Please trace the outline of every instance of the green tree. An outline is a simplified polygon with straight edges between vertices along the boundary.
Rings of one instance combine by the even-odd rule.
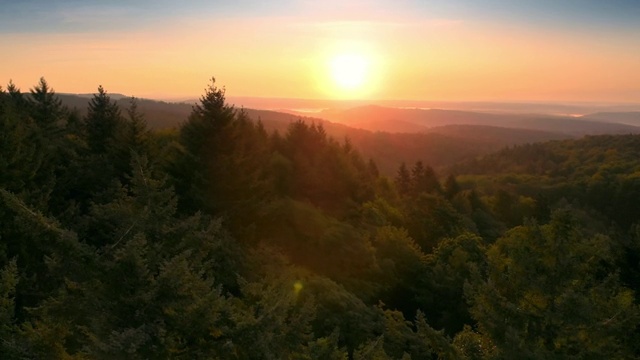
[[[33,313],[34,320],[27,332],[31,342],[42,353],[58,353],[60,357],[121,358],[179,357],[194,358],[216,358],[228,351],[226,337],[233,335],[231,325],[250,313],[244,315],[224,292],[236,290],[237,273],[240,269],[239,253],[235,244],[219,223],[198,215],[180,219],[176,217],[176,199],[173,192],[157,174],[149,167],[145,158],[134,157],[132,163],[133,177],[110,202],[92,205],[89,222],[79,235],[83,243],[95,244],[96,252],[91,256],[81,253],[68,253],[62,264],[57,257],[48,263],[50,273],[62,272],[65,281],[58,291],[41,303]],[[84,263],[86,258],[91,259],[91,266],[85,266],[84,271],[54,270],[59,266]],[[52,331],[59,335],[51,337]]]
[[[617,272],[613,264],[614,254],[612,240],[602,235],[586,236],[567,210],[559,210],[553,214],[551,222],[546,225],[528,224],[511,230],[488,249],[488,278],[468,288],[472,302],[472,315],[478,322],[481,333],[489,337],[496,347],[500,358],[546,359],[551,358],[631,358],[637,356],[633,351],[635,340],[628,337],[628,332],[639,325],[638,309],[632,291],[620,285]]]
[[[42,163],[36,175],[36,181],[40,199],[40,204],[38,207],[43,210],[47,209],[51,194],[55,187],[57,162],[61,160],[60,158],[61,147],[64,146],[63,139],[64,123],[68,116],[68,110],[63,106],[61,101],[49,85],[44,78],[40,78],[39,82],[35,87],[30,90],[30,95],[28,99],[29,112],[36,128],[35,135],[33,140],[42,154]],[[71,159],[64,159],[67,161]]]
[[[442,239],[448,237],[454,237],[464,229],[461,216],[446,199],[439,196],[423,193],[413,199],[410,199],[406,205],[406,221],[405,225],[411,237],[418,243],[425,253],[429,253],[438,243]]]
[[[432,167],[423,165],[422,161],[417,161],[411,171],[411,187],[413,195],[418,195],[423,192],[428,193],[441,193],[441,186],[438,180],[435,172]]]
[[[35,182],[44,158],[44,154],[40,149],[37,139],[37,130],[30,117],[15,104],[13,97],[5,93],[0,93],[0,187],[27,197],[29,192],[36,190]]]
[[[128,151],[142,156],[148,152],[149,140],[151,136],[149,129],[147,128],[147,124],[143,114],[141,114],[138,108],[138,100],[132,96],[129,101],[129,106],[126,110],[126,115],[125,120],[126,124],[125,133],[125,139],[124,143]]]
[[[28,105],[28,100],[17,86],[10,80],[9,85],[8,83],[6,92],[16,108],[22,110],[27,109]]]
[[[0,352],[5,357],[9,359],[19,358],[25,355],[22,348],[19,333],[18,325],[15,318],[15,295],[17,283],[19,278],[16,260],[12,260],[5,265],[0,271]]]
[[[93,153],[100,154],[104,154],[108,153],[119,135],[121,129],[122,121],[120,110],[116,102],[112,101],[102,86],[98,86],[98,93],[94,94],[88,105],[88,112],[85,118],[85,127],[88,147]]]
[[[408,195],[411,190],[411,175],[408,170],[405,163],[403,162],[398,169],[397,174],[395,179],[395,183],[399,193],[402,195]]]
[[[383,289],[379,299],[391,308],[401,310],[404,314],[412,316],[419,305],[416,295],[420,293],[421,281],[427,271],[425,255],[413,239],[409,237],[405,229],[388,226],[376,228],[372,241],[377,261],[380,267],[380,275],[377,282]]]
[[[415,291],[419,306],[429,317],[433,326],[444,329],[450,336],[463,329],[464,324],[473,324],[464,292],[465,283],[474,280],[478,274],[484,274],[486,270],[486,247],[483,239],[473,234],[465,233],[454,238],[445,239],[439,243],[432,253],[426,256],[426,276],[418,277]]]
[[[53,136],[52,132],[58,132],[61,128],[65,119],[66,110],[61,101],[43,77],[41,77],[37,85],[30,90],[30,95],[29,102],[31,109],[32,117],[37,125],[42,129],[45,137],[49,138]]]
[[[202,97],[199,104],[195,106],[188,120],[180,130],[179,144],[171,169],[177,192],[181,197],[180,208],[186,211],[204,210],[208,213],[225,216],[234,229],[246,229],[255,210],[254,205],[262,201],[267,197],[266,186],[267,182],[266,169],[268,162],[267,134],[252,122],[243,111],[237,112],[233,107],[225,103],[225,90],[217,87],[214,78]]]
[[[460,186],[456,180],[455,176],[451,175],[450,175],[446,178],[444,186],[444,193],[447,199],[452,200],[461,190]]]

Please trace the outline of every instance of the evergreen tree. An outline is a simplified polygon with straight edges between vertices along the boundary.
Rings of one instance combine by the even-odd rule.
[[[406,207],[406,221],[405,226],[411,236],[420,246],[425,253],[429,253],[443,238],[454,237],[463,232],[465,228],[461,216],[445,198],[439,196],[424,193],[407,202]]]
[[[402,195],[408,195],[411,190],[411,176],[407,168],[405,163],[403,162],[398,169],[397,174],[395,179],[395,183],[399,193]]]
[[[126,111],[127,115],[126,119],[125,140],[124,142],[129,151],[139,155],[143,155],[146,153],[150,135],[145,118],[138,110],[138,100],[132,96],[129,101],[129,106]]]
[[[370,158],[367,165],[369,172],[374,178],[376,178],[380,176],[380,174],[377,166],[373,159]]]
[[[432,326],[443,329],[451,336],[462,330],[464,325],[473,323],[468,307],[467,300],[464,294],[465,283],[470,282],[486,272],[486,247],[482,238],[469,233],[465,233],[454,238],[445,239],[439,243],[432,253],[426,257],[426,275],[417,280],[415,292],[420,308],[428,315]]]
[[[456,180],[455,176],[454,176],[450,174],[446,179],[445,181],[444,188],[444,193],[447,199],[452,200],[461,190],[460,186]]]
[[[26,110],[28,106],[28,101],[17,86],[10,79],[10,81],[7,87],[7,93],[12,101],[16,108],[22,111]]]
[[[235,118],[235,109],[225,103],[225,90],[217,87],[213,78],[210,84],[201,98],[200,103],[195,105],[187,122],[181,127],[178,152],[171,170],[173,176],[176,181],[176,190],[182,197],[181,207],[186,211],[204,209],[212,213],[218,213],[222,210],[219,184],[225,178],[224,172],[229,170],[229,164],[221,164],[221,157],[226,154],[230,154],[233,148],[230,127]]]
[[[42,210],[46,210],[46,206],[54,180],[52,172],[52,155],[56,149],[56,139],[45,141],[43,132],[34,121],[31,116],[31,108],[28,102],[14,85],[9,83],[9,92],[0,93],[0,186],[17,194],[26,202]]]
[[[56,95],[53,89],[49,87],[49,86],[45,79],[41,77],[38,84],[30,90],[31,95],[29,101],[31,108],[32,117],[37,125],[41,128],[44,133],[44,136],[48,138],[53,137],[51,133],[61,128],[66,110],[63,106],[61,101]]]
[[[94,204],[87,228],[79,233],[83,243],[93,244],[97,250],[93,256],[81,253],[68,253],[66,259],[65,282],[58,292],[41,303],[33,313],[36,320],[27,333],[30,342],[40,350],[39,354],[58,353],[60,357],[120,358],[139,358],[183,356],[190,358],[217,358],[229,351],[227,344],[233,321],[241,321],[242,314],[223,292],[233,290],[240,264],[235,244],[217,222],[198,215],[183,219],[175,218],[176,200],[170,188],[149,168],[145,159],[134,157],[132,165],[134,175],[129,185],[107,204]],[[84,271],[72,272],[71,264],[82,264],[86,258],[92,259],[94,266],[87,266]],[[56,256],[49,264],[52,271],[61,264]],[[48,336],[53,330],[58,334],[54,337]],[[84,331],[73,331],[79,327]]]
[[[63,134],[64,130],[63,126],[68,114],[67,108],[63,106],[61,101],[49,85],[44,78],[40,78],[39,82],[35,87],[30,90],[31,95],[28,99],[29,103],[29,111],[37,130],[36,142],[43,158],[42,165],[36,175],[41,200],[39,208],[44,210],[48,208],[52,191],[54,191],[56,179],[56,171],[57,163],[62,162],[60,158],[62,155],[64,143]],[[66,161],[72,160],[67,158]]]
[[[85,118],[85,127],[87,139],[87,143],[91,151],[96,154],[105,154],[109,152],[119,134],[122,121],[119,107],[116,102],[113,102],[102,86],[98,86],[98,93],[94,94],[89,103],[88,112]]]
[[[554,358],[633,358],[635,343],[628,335],[629,329],[637,328],[640,323],[639,310],[631,291],[620,284],[613,260],[611,239],[601,235],[587,236],[568,210],[558,210],[554,214],[550,223],[542,226],[532,223],[512,229],[488,250],[488,279],[477,282],[468,289],[472,302],[472,314],[478,322],[481,333],[489,337],[496,346],[500,358],[526,358],[531,359]]]
[[[0,187],[18,193],[25,193],[34,190],[33,182],[42,164],[44,154],[39,149],[36,137],[37,133],[35,127],[26,113],[21,111],[14,103],[13,98],[0,94]]]
[[[68,137],[65,145],[70,148],[64,150],[77,161],[67,163],[64,168],[58,169],[61,185],[59,190],[62,197],[74,199],[75,212],[84,215],[88,212],[92,202],[103,203],[109,201],[120,185],[127,180],[130,167],[130,152],[126,147],[124,143],[125,123],[120,114],[120,110],[116,102],[112,101],[103,88],[99,86],[98,91],[89,102],[88,111],[83,123],[83,132],[79,138],[75,138],[74,134]]]
[[[411,171],[411,187],[413,195],[418,195],[423,192],[430,193],[441,193],[441,187],[437,178],[435,171],[429,166],[424,167],[422,161],[417,161]]]
[[[5,357],[9,359],[18,358],[22,356],[18,336],[19,332],[15,317],[15,292],[19,277],[16,261],[12,260],[5,265],[0,271],[0,352]]]

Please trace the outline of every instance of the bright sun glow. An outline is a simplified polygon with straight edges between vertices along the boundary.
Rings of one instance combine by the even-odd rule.
[[[384,77],[384,59],[380,52],[372,43],[362,40],[349,40],[345,39],[332,44],[328,44],[317,57],[318,62],[314,64],[314,72],[318,87],[326,98],[346,100],[359,100],[370,99],[376,96]]]
[[[330,66],[331,75],[335,83],[341,90],[350,91],[359,90],[366,82],[369,69],[369,63],[365,57],[357,54],[340,54],[331,59]]]

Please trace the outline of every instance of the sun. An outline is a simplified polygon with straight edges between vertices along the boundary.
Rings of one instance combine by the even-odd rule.
[[[384,82],[387,62],[384,55],[375,44],[362,40],[342,40],[329,44],[325,47],[311,63],[310,72],[315,79],[319,92],[324,98],[340,100],[364,100],[379,96]]]
[[[370,68],[370,61],[364,56],[359,54],[349,53],[335,55],[335,56],[330,59],[329,66],[329,71],[335,85],[340,91],[349,93],[354,92],[360,92],[366,84],[368,79]]]

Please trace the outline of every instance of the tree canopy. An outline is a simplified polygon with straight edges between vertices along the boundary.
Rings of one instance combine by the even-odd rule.
[[[44,78],[26,94],[11,83],[0,94],[0,353],[3,359],[151,359],[561,359],[640,358],[640,262],[640,225],[637,220],[640,136],[603,136],[514,147],[446,169],[435,169],[425,162],[398,163],[395,178],[382,176],[375,161],[363,157],[349,139],[333,139],[321,123],[293,121],[282,131],[268,132],[260,120],[229,104],[213,79],[182,125],[176,130],[148,129],[148,117],[133,98],[123,110],[101,86],[88,101],[85,113],[67,109]]]

